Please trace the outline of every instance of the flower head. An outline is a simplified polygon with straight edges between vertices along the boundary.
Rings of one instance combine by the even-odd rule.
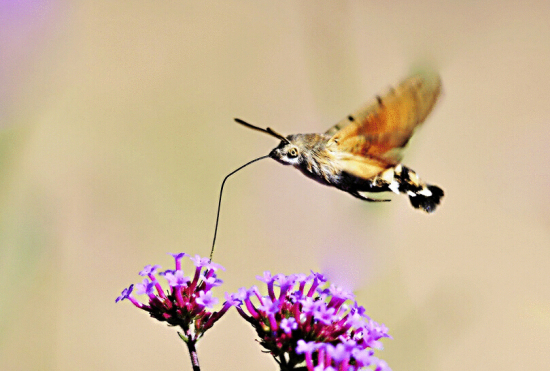
[[[150,316],[160,321],[166,322],[170,325],[180,327],[184,333],[179,335],[187,342],[195,343],[235,302],[231,297],[225,302],[221,310],[214,312],[210,310],[218,303],[218,299],[213,296],[211,288],[221,285],[222,281],[216,277],[217,269],[224,269],[220,265],[212,263],[198,255],[191,259],[196,267],[193,278],[185,276],[181,266],[181,258],[191,256],[184,253],[177,254],[170,254],[175,260],[176,269],[157,273],[161,266],[156,265],[147,265],[139,274],[145,277],[142,282],[135,285],[136,291],[133,285],[123,290],[121,294],[116,300],[117,302],[127,299],[139,308],[149,312]],[[139,295],[147,295],[147,303],[140,302],[133,296],[133,292]],[[164,278],[169,286],[168,290],[164,291],[157,275]]]
[[[380,338],[389,337],[386,327],[377,323],[365,314],[365,309],[357,304],[352,293],[334,285],[329,285],[323,275],[315,272],[308,276],[302,275],[272,275],[269,271],[256,278],[267,285],[267,295],[262,296],[256,287],[249,289],[241,288],[238,293],[230,295],[239,314],[254,327],[260,339],[260,344],[270,352],[283,369],[291,369],[304,362],[309,371],[332,370],[348,371],[369,368],[378,371],[390,370],[386,363],[374,356],[374,349],[381,349]]]

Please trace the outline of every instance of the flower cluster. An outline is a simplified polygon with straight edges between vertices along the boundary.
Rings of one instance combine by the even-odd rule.
[[[371,366],[375,371],[390,370],[385,362],[375,357],[373,349],[382,349],[380,338],[389,337],[386,327],[375,322],[365,314],[365,309],[357,304],[352,293],[333,285],[329,285],[321,274],[312,272],[309,276],[301,274],[287,276],[280,274],[273,276],[268,271],[262,276],[256,277],[267,285],[268,295],[262,296],[255,285],[250,289],[241,288],[238,293],[231,296],[240,315],[254,327],[260,339],[260,344],[271,353],[280,366],[281,370],[292,370],[305,362],[308,371],[333,370],[352,371]],[[278,286],[278,296],[274,290]]]
[[[156,265],[147,265],[139,274],[145,277],[142,282],[135,285],[137,294],[144,294],[148,296],[148,303],[144,304],[137,300],[133,295],[134,284],[122,291],[116,302],[127,299],[137,307],[150,313],[151,317],[174,326],[179,326],[184,332],[179,336],[188,343],[194,344],[232,305],[231,300],[225,302],[221,310],[215,313],[210,310],[218,303],[218,299],[212,296],[212,288],[221,285],[222,281],[216,277],[216,270],[225,268],[217,264],[213,263],[207,258],[201,258],[198,254],[194,258],[185,253],[171,254],[175,260],[175,270],[167,270],[157,274],[164,277],[171,289],[165,293],[156,276],[160,266]],[[181,267],[181,259],[186,256],[191,258],[196,268],[192,279],[185,276]]]

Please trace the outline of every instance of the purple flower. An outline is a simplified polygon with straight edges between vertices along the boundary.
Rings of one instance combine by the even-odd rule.
[[[127,288],[123,290],[121,294],[114,302],[118,302],[126,299],[133,303],[136,307],[140,308],[144,307],[144,305],[135,299],[132,294],[133,289],[134,285],[132,284]]]
[[[328,308],[324,305],[316,305],[315,308],[312,313],[314,318],[318,321],[326,325],[330,325],[335,319],[339,319],[334,314],[336,309],[332,308]]]
[[[141,283],[136,284],[136,290],[137,294],[142,295],[147,295],[151,298],[154,298],[154,292],[156,280],[154,281],[148,281],[148,279],[144,279]]]
[[[207,258],[202,258],[198,255],[195,255],[194,259],[193,257],[189,258],[192,260],[196,267],[202,267],[208,265],[210,262],[211,261]]]
[[[128,288],[123,289],[123,290],[120,296],[116,298],[115,302],[117,302],[117,303],[122,300],[129,299],[131,294],[133,290],[133,286],[135,285],[131,284]]]
[[[225,268],[219,264],[215,263],[209,261],[207,265],[206,263],[204,266],[205,268],[210,270],[217,271],[219,269],[225,271]]]
[[[205,289],[208,290],[209,290],[213,287],[221,286],[220,285],[224,282],[221,280],[214,276],[206,277],[202,275],[201,274],[201,279],[202,279],[205,285]]]
[[[168,254],[175,258],[176,270],[180,270],[181,268],[181,259],[187,256],[187,257],[191,256],[185,253],[181,252],[182,253],[170,253]]]
[[[274,314],[278,312],[280,308],[280,304],[278,300],[273,301],[272,302],[270,298],[264,298],[264,300],[263,304],[258,307],[258,309],[267,313],[268,314]]]
[[[240,299],[238,294],[230,294],[226,292],[225,295],[226,302],[230,304],[232,306],[240,305],[242,302],[242,300]]]
[[[280,326],[286,334],[293,332],[291,331],[294,330],[298,328],[298,324],[294,318],[292,317],[290,318],[283,318],[280,324]]]
[[[335,346],[331,345],[332,344],[327,344],[327,353],[336,364],[340,364],[341,363],[350,357],[351,353],[346,347],[343,343],[339,343]]]
[[[257,275],[256,278],[258,280],[267,284],[268,283],[273,279],[270,271],[264,271],[262,276]]]
[[[128,299],[137,307],[149,312],[150,316],[160,321],[165,322],[172,326],[178,326],[184,331],[179,335],[189,346],[193,346],[214,323],[233,305],[241,302],[231,297],[224,304],[221,310],[214,312],[210,311],[219,301],[214,297],[211,288],[221,285],[222,281],[217,278],[216,273],[217,269],[224,269],[220,265],[212,263],[207,259],[197,255],[191,259],[196,267],[193,279],[185,276],[181,266],[181,259],[190,255],[183,253],[171,254],[175,261],[176,270],[167,270],[161,273],[157,273],[161,266],[156,265],[147,265],[139,274],[146,277],[142,282],[135,285],[137,295],[147,295],[147,304],[139,302],[133,295],[133,285],[122,291],[121,295],[117,297],[116,302]],[[169,287],[166,291],[162,288],[157,275],[165,279]]]
[[[218,303],[218,299],[212,297],[212,293],[211,291],[207,292],[204,291],[200,291],[199,294],[198,299],[197,297],[196,301],[199,305],[203,305],[204,307],[211,308]]]
[[[185,286],[189,281],[190,283],[190,279],[189,277],[185,277],[183,271],[181,270],[178,270],[174,271],[165,271],[164,276],[168,283],[171,287],[178,287]]]
[[[317,344],[314,342],[306,342],[302,339],[301,339],[297,341],[297,346],[295,350],[298,354],[303,354],[309,352],[309,353],[313,353],[317,348]]]
[[[277,361],[283,369],[291,370],[304,361],[308,371],[330,370],[353,371],[372,366],[374,371],[389,371],[387,364],[375,357],[373,349],[381,347],[380,338],[389,337],[386,327],[375,322],[365,314],[365,309],[357,304],[352,293],[334,285],[329,285],[323,275],[315,272],[308,276],[302,274],[286,276],[279,274],[273,276],[269,271],[256,278],[267,285],[267,295],[261,295],[255,286],[249,290],[241,288],[238,293],[231,295],[235,307],[241,316],[253,326],[260,338],[260,343]]]
[[[281,274],[280,274],[276,276],[276,278],[280,288],[280,297],[284,297],[289,289],[293,287],[296,281],[296,279],[295,275],[285,276]]]
[[[155,266],[150,265],[146,265],[143,270],[139,272],[139,275],[144,276],[148,276],[153,274],[161,267],[158,265],[153,265]]]

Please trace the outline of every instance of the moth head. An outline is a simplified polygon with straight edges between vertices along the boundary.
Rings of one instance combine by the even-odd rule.
[[[301,163],[302,155],[302,151],[300,147],[292,141],[292,136],[290,136],[284,141],[282,140],[280,144],[270,152],[269,156],[282,164],[287,165],[298,165]]]

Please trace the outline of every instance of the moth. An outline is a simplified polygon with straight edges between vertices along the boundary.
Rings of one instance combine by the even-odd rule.
[[[267,155],[282,164],[293,166],[305,175],[323,185],[334,187],[362,200],[372,202],[391,201],[387,199],[370,198],[370,193],[390,192],[407,194],[414,208],[432,213],[440,203],[445,192],[437,186],[426,183],[412,170],[401,163],[402,151],[418,126],[423,123],[437,101],[441,91],[441,81],[439,75],[432,73],[423,73],[410,76],[384,94],[380,95],[321,134],[297,134],[284,136],[269,128],[264,129],[250,124],[240,119],[234,119],[239,123],[247,127],[264,132],[280,140],[280,144]]]

